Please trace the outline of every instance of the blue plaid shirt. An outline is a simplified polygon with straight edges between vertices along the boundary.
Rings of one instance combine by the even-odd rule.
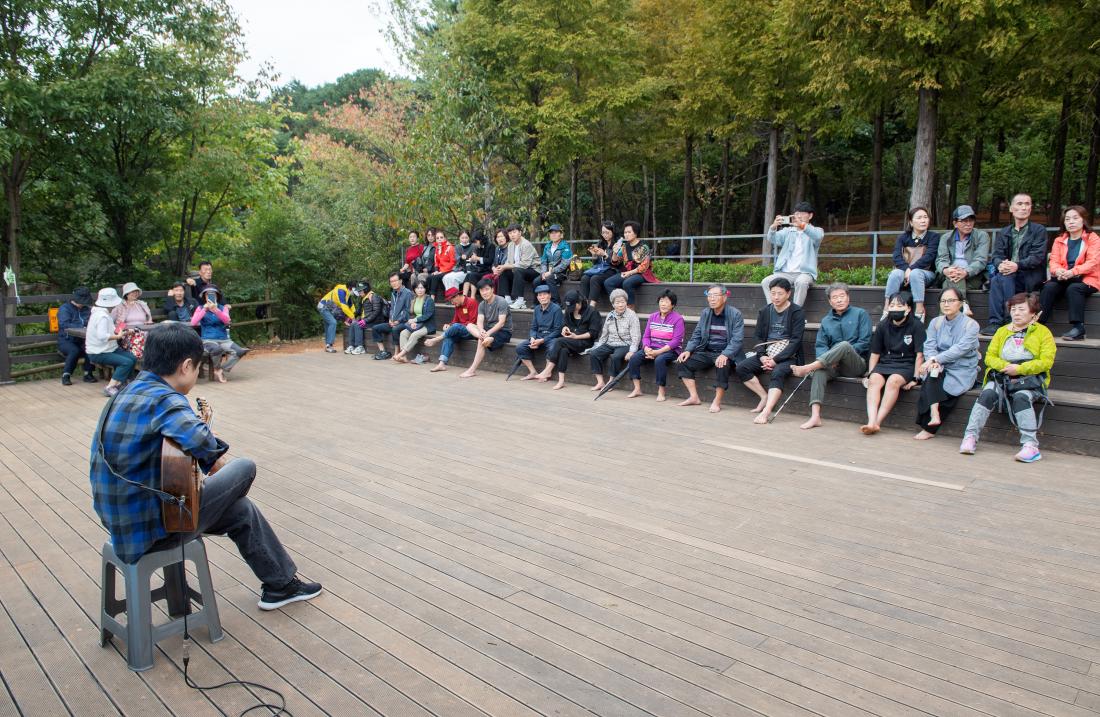
[[[207,471],[228,448],[227,444],[216,438],[196,414],[185,396],[176,391],[157,375],[144,370],[104,409],[110,413],[101,419],[102,429],[93,438],[91,449],[90,478],[94,507],[111,536],[113,546],[119,559],[133,564],[159,540],[167,536],[163,523],[160,497],[116,478],[111,472],[100,453],[100,435],[103,440],[103,453],[114,471],[130,480],[159,489],[162,438],[171,437]]]

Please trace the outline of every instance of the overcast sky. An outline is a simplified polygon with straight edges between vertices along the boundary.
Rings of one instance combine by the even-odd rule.
[[[406,74],[384,34],[389,21],[385,3],[374,0],[311,0],[292,2],[285,0],[229,0],[239,16],[249,58],[239,69],[245,79],[253,79],[262,63],[270,62],[280,77],[279,85],[297,79],[309,87],[336,80],[341,75],[363,68],[378,68],[393,74]]]

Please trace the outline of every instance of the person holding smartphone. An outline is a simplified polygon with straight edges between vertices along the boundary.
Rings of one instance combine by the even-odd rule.
[[[809,289],[817,278],[818,268],[818,252],[824,236],[824,230],[811,224],[814,208],[807,202],[800,202],[795,205],[793,214],[789,216],[777,215],[769,229],[767,239],[773,248],[778,250],[773,272],[760,283],[767,303],[771,301],[770,285],[778,278],[785,278],[793,287],[792,303],[800,307],[804,305]]]

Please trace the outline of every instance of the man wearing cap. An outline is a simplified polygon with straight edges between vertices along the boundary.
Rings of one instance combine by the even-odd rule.
[[[540,273],[539,278],[542,284],[551,289],[553,303],[560,306],[560,286],[564,283],[573,254],[569,245],[563,241],[562,227],[558,224],[552,224],[549,229],[549,241],[544,247],[540,263]]]
[[[226,374],[251,350],[238,345],[230,339],[228,330],[231,324],[229,308],[225,306],[218,287],[209,283],[202,291],[203,304],[198,307],[192,316],[191,325],[199,328],[205,352],[210,355],[214,376],[221,383],[227,382]],[[227,355],[229,360],[221,365]]]
[[[459,342],[474,338],[469,329],[476,324],[478,315],[478,302],[472,297],[466,297],[457,288],[453,287],[446,290],[445,297],[454,307],[453,321],[444,325],[441,333],[425,340],[425,346],[430,348],[442,342],[443,344],[437,365],[429,372],[439,372],[446,371],[449,360]]]
[[[807,202],[798,202],[794,208],[794,212],[789,218],[777,215],[769,228],[767,239],[773,248],[779,250],[773,273],[765,278],[761,283],[766,303],[771,302],[770,285],[776,278],[785,278],[794,286],[793,303],[802,306],[805,302],[808,291],[816,279],[818,271],[818,252],[824,236],[824,230],[809,223],[813,216],[813,207]],[[789,219],[789,226],[779,227]]]
[[[116,325],[110,312],[124,303],[114,288],[105,288],[100,290],[88,320],[85,345],[88,358],[95,364],[113,367],[112,378],[104,389],[104,395],[110,397],[118,393],[119,387],[128,379],[134,368],[136,361],[134,355],[120,346],[118,342],[124,335],[116,330]]]
[[[82,286],[74,289],[72,298],[58,309],[57,317],[58,325],[58,350],[66,358],[61,380],[62,385],[72,385],[71,376],[80,358],[84,357],[84,383],[95,383],[94,368],[86,354],[84,340],[69,335],[67,329],[83,329],[87,327],[91,312],[92,297],[88,288]]]
[[[1009,298],[1017,293],[1029,293],[1038,289],[1046,277],[1047,233],[1043,224],[1030,221],[1033,204],[1031,195],[1021,192],[1013,196],[1009,209],[1014,222],[998,232],[993,240],[992,259],[993,270],[990,280],[989,311],[989,322],[981,331],[982,335],[990,336],[996,333],[997,329],[1008,322],[1005,305]]]
[[[507,235],[510,241],[506,253],[505,263],[493,267],[493,271],[498,277],[498,289],[512,309],[527,309],[524,297],[526,283],[539,278],[539,255],[533,245],[523,235],[521,227],[517,224],[513,224],[508,227]]]
[[[943,275],[943,288],[955,288],[963,300],[963,313],[969,317],[973,314],[966,299],[968,288],[976,290],[981,288],[990,257],[990,237],[984,230],[975,229],[976,217],[974,210],[968,205],[959,205],[952,214],[954,230],[950,235],[941,238],[937,252],[936,270]]]
[[[198,305],[196,301],[187,295],[185,282],[176,282],[169,291],[164,303],[164,307],[168,320],[189,323],[194,312]]]
[[[527,368],[528,374],[521,380],[534,380],[538,374],[533,365],[534,352],[545,349],[548,343],[561,336],[564,319],[564,315],[558,303],[552,301],[552,290],[548,284],[541,284],[534,289],[538,303],[534,309],[530,329],[530,339],[516,346],[516,357]],[[558,233],[560,241],[560,229]]]

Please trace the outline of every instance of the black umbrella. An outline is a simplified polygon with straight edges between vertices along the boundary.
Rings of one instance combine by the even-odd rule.
[[[522,364],[522,359],[517,358],[511,368],[506,377],[506,381],[510,380],[510,379],[516,372]]]
[[[628,371],[630,365],[627,365],[616,375],[610,379],[594,398],[594,400],[597,400],[610,390],[612,390]]]

